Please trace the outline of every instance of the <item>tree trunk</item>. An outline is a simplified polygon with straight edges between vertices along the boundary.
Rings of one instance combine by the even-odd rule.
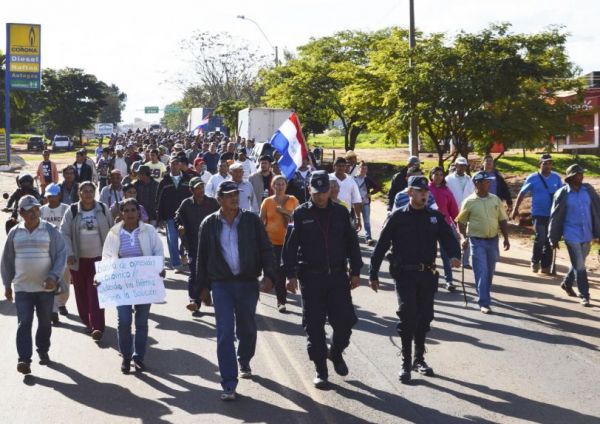
[[[360,126],[351,125],[348,132],[347,137],[345,137],[345,149],[346,151],[350,150],[354,150],[358,135],[359,135],[362,130],[362,127]]]

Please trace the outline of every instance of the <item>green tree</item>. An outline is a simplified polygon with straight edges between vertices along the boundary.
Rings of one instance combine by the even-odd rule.
[[[215,114],[221,116],[226,127],[229,129],[230,133],[238,134],[238,112],[249,105],[245,102],[240,100],[236,101],[231,100],[221,102],[215,110]]]
[[[70,68],[66,68],[59,70],[47,69],[43,71],[41,96],[43,104],[40,119],[46,127],[46,131],[49,136],[59,133],[69,135],[73,135],[85,129],[89,128],[95,123],[100,112],[105,105],[105,93],[106,85],[100,81],[93,75],[84,73],[82,69]]]
[[[120,91],[119,87],[112,83],[110,86],[105,86],[104,93],[104,100],[105,104],[100,111],[98,121],[104,123],[113,123],[115,126],[122,121],[121,112],[124,110],[127,97],[126,93]]]
[[[187,129],[188,121],[189,108],[185,108],[182,101],[179,101],[168,104],[165,108],[165,112],[163,117],[161,120],[161,125],[166,128],[175,131],[183,131]],[[166,110],[170,107],[174,107],[176,110],[170,111]]]

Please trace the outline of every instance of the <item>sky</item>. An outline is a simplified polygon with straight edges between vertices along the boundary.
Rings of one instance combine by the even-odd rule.
[[[258,23],[272,44],[291,51],[309,40],[347,29],[372,30],[390,26],[409,26],[409,0],[306,0],[302,1],[278,0],[223,0],[217,1],[193,0],[120,0],[86,1],[76,0],[2,0],[1,17],[4,22],[42,24],[42,66],[53,68],[72,67],[81,68],[109,84],[114,83],[129,96],[122,120],[127,123],[138,117],[151,122],[158,122],[160,115],[144,115],[143,106],[163,106],[181,98],[181,88],[172,82],[189,72],[189,64],[180,46],[181,41],[190,37],[196,31],[227,32],[270,53],[271,48],[257,27],[250,21],[238,19],[237,15],[244,15]],[[571,59],[585,73],[600,69],[598,54],[600,39],[597,29],[597,18],[600,14],[600,0],[494,0],[415,0],[415,21],[418,29],[425,32],[444,32],[454,34],[460,31],[479,31],[494,22],[511,22],[515,32],[533,33],[546,29],[550,25],[563,25],[571,35],[567,47]],[[0,31],[0,46],[5,50],[5,31]]]

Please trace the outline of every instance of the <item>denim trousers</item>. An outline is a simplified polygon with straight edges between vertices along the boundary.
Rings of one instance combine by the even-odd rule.
[[[577,243],[565,241],[565,242],[571,263],[571,266],[564,280],[565,286],[572,287],[574,281],[576,281],[580,296],[589,300],[589,286],[587,272],[585,266],[585,262],[591,247],[591,242]]]
[[[443,248],[441,244],[439,246],[441,259],[442,261],[444,272],[445,281],[448,283],[452,283],[453,281],[453,273],[450,259],[444,248]]]
[[[472,237],[469,238],[471,250],[471,257],[476,287],[479,298],[478,302],[480,306],[484,306],[489,307],[491,303],[491,297],[490,293],[491,289],[492,281],[495,270],[496,263],[499,257],[498,237],[487,239]]]
[[[52,329],[51,325],[52,311],[54,299],[54,293],[50,292],[24,292],[20,291],[15,293],[15,301],[18,323],[16,339],[18,358],[18,362],[24,362],[31,363],[32,351],[32,328],[34,312],[37,316],[38,322],[38,326],[35,338],[37,352],[42,353],[48,353],[50,346],[50,340]]]
[[[372,237],[371,233],[370,214],[370,203],[363,203],[362,208],[362,221],[363,227],[365,231],[365,236],[367,240],[371,239]]]
[[[175,268],[181,266],[181,263],[179,247],[179,238],[177,230],[174,219],[165,219],[166,233],[167,243],[169,252],[170,262],[171,267]]]
[[[117,307],[118,321],[118,329],[117,334],[119,350],[124,359],[134,358],[143,361],[145,356],[148,334],[148,320],[151,304],[143,304],[139,305],[125,305]],[[133,312],[135,309],[135,336],[132,336],[132,332],[131,328],[133,319]]]
[[[255,319],[257,302],[259,295],[258,282],[224,281],[212,283],[212,291],[217,331],[217,355],[222,387],[226,390],[235,390],[238,382],[238,362],[243,366],[248,366],[255,353],[257,334],[257,329]],[[236,336],[238,341],[237,361],[235,343]]]
[[[533,245],[533,250],[531,262],[534,263],[540,263],[542,268],[547,268],[551,266],[552,262],[552,248],[549,239],[548,229],[550,218],[542,216],[532,216],[535,233],[535,237]]]

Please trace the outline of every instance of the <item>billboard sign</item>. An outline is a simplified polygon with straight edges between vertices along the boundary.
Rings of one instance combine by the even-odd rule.
[[[95,134],[98,135],[110,135],[113,133],[114,129],[114,125],[111,123],[97,123],[99,124],[95,124]]]
[[[9,88],[12,90],[39,90],[41,85],[41,25],[35,24],[27,24],[7,23],[7,63]]]

